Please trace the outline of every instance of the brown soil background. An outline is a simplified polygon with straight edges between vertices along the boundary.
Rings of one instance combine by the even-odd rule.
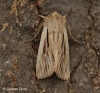
[[[40,1],[32,0],[0,0],[0,93],[100,93],[100,0],[38,0]],[[67,15],[66,19],[70,25],[71,30],[74,37],[78,40],[84,44],[81,45],[76,42],[69,36],[70,59],[70,64],[71,76],[69,80],[68,81],[64,81],[60,79],[55,75],[52,76],[48,78],[42,80],[38,80],[35,75],[36,63],[38,49],[41,33],[41,31],[38,35],[33,41],[25,43],[27,41],[35,37],[37,32],[37,28],[40,23],[41,23],[42,19],[37,15],[43,15],[45,16],[55,11],[56,11],[60,14],[63,15],[70,11],[70,8],[72,11]],[[6,88],[17,88],[21,87],[23,88],[27,88],[27,90],[21,90],[23,91],[17,90],[16,91],[10,90],[3,90],[4,86]]]

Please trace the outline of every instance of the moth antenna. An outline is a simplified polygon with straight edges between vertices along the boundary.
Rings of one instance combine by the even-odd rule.
[[[69,25],[69,23],[67,23],[67,27],[69,35],[71,36],[73,40],[80,44],[83,44],[80,42],[76,39],[74,37],[71,32]]]
[[[71,8],[70,11],[63,16],[65,19],[66,17],[72,10]]]
[[[37,29],[37,32],[33,38],[29,40],[24,42],[25,43],[27,43],[35,39],[38,35],[41,30],[42,26],[43,26],[43,22],[42,22]]]
[[[70,12],[67,13],[62,17],[66,18],[66,17],[69,13]]]
[[[41,15],[39,15],[41,18],[46,19],[46,17]]]

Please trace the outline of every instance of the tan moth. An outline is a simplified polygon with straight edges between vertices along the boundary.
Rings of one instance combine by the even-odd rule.
[[[69,52],[68,37],[67,33],[68,31],[73,38],[76,41],[72,35],[71,35],[70,30],[70,29],[67,22],[65,18],[65,16],[63,16],[57,13],[58,12],[53,12],[53,13],[45,17],[42,16],[44,19],[42,23],[41,24],[40,30],[42,27],[42,33],[39,47],[38,52],[36,66],[36,75],[38,79],[42,79],[50,76],[54,73],[56,73],[56,75],[60,78],[64,80],[68,80],[70,77],[70,67],[69,60],[70,62],[69,56]]]

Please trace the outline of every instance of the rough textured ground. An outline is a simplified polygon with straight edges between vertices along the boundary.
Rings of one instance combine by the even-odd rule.
[[[0,0],[0,93],[100,93],[100,0],[39,0],[38,2],[35,0]],[[54,75],[48,78],[42,80],[38,80],[35,75],[35,71],[36,67],[35,67],[37,56],[38,49],[41,33],[39,33],[37,37],[32,41],[27,43],[24,43],[29,40],[30,40],[36,36],[38,26],[42,20],[38,15],[43,15],[45,16],[55,11],[56,11],[62,15],[63,15],[70,11],[71,8],[72,10],[66,18],[70,25],[71,30],[74,37],[84,44],[81,45],[77,43],[69,36],[70,58],[70,64],[71,76],[69,80],[68,81],[64,81],[60,79]],[[5,89],[8,87],[9,88],[27,88],[27,90],[9,90]]]

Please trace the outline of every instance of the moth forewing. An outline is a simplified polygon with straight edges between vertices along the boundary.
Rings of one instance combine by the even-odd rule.
[[[68,80],[70,76],[69,63],[69,53],[68,38],[66,28],[66,21],[64,17],[59,14],[55,12],[49,15],[44,19],[43,26],[43,31],[41,37],[38,53],[36,67],[36,74],[37,78],[42,79],[50,76],[54,73],[56,73],[58,77],[64,80]]]
[[[53,64],[51,56],[51,53],[49,49],[47,47],[47,27],[48,26],[44,25],[43,30],[41,37],[39,48],[38,53],[36,67],[36,74],[37,78],[41,79],[49,76],[52,74],[53,74],[53,68],[52,70]]]
[[[36,74],[37,78],[41,79],[46,77],[47,76],[51,74],[51,73],[48,72],[48,71],[50,68],[52,71],[51,66],[52,68],[52,63],[51,65],[49,61],[47,64],[48,59],[46,54],[48,53],[46,52],[50,52],[46,49],[47,37],[47,26],[44,26],[42,34],[40,43],[38,53],[36,67]],[[48,63],[49,65],[49,69],[48,68]],[[46,70],[47,68],[47,72]],[[44,50],[44,48],[45,48],[45,49]]]
[[[69,62],[69,48],[68,41],[68,37],[66,29],[66,24],[65,23],[62,23],[61,27],[62,26],[60,30],[64,32],[61,34],[63,37],[61,50],[58,52],[60,52],[59,57],[60,59],[58,63],[56,73],[58,77],[64,80],[68,80],[70,76]],[[61,39],[61,38],[60,37],[60,39]]]

